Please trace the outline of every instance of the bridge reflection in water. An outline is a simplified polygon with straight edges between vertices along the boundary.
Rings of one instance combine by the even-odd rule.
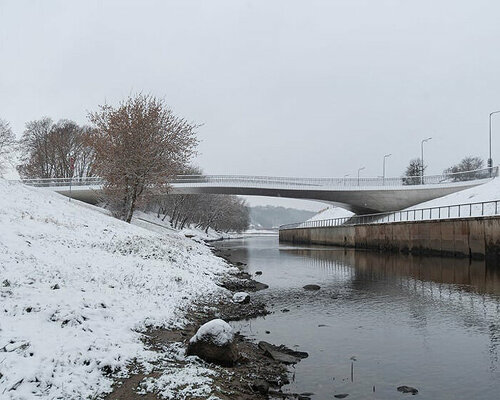
[[[490,340],[488,352],[491,358],[491,369],[496,370],[498,366],[500,339],[500,266],[487,266],[484,261],[470,261],[466,259],[456,259],[432,257],[418,257],[407,255],[386,254],[348,249],[336,251],[319,247],[303,248],[284,247],[279,250],[302,258],[302,263],[308,263],[311,267],[323,269],[338,280],[344,281],[347,288],[357,292],[366,291],[373,295],[400,297],[403,292],[410,300],[418,297],[418,301],[411,302],[415,305],[411,311],[412,317],[415,328],[425,326],[429,307],[434,307],[447,316],[453,315],[455,320],[468,329],[486,334]]]

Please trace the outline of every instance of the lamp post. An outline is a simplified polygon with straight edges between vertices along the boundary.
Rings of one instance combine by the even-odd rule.
[[[424,143],[432,139],[432,137],[428,137],[430,138],[423,139],[421,142],[421,184],[424,184],[424,147]]]
[[[345,178],[349,176],[349,174],[345,174],[343,178],[343,183],[345,187]]]
[[[362,167],[358,169],[357,176],[357,183],[359,187],[360,181],[360,171],[364,170],[365,168],[366,167]]]
[[[383,161],[383,185],[385,185],[385,168],[386,158],[390,157],[393,154],[386,154],[385,156],[384,154]]]
[[[492,115],[499,113],[500,113],[500,110],[496,111],[494,111],[489,114],[489,157],[487,162],[488,166],[489,169],[490,167],[490,175],[491,173],[491,169],[493,166],[492,153]]]

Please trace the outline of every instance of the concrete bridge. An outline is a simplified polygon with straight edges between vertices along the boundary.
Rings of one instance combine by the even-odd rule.
[[[302,178],[259,176],[211,175],[198,175],[194,176],[180,175],[171,180],[170,194],[220,194],[268,196],[319,201],[336,205],[360,214],[398,210],[426,201],[485,183],[497,176],[499,167],[489,169],[466,172],[466,173],[397,178]],[[96,203],[103,186],[103,179],[95,177],[79,178],[27,179],[22,181],[27,185],[46,188],[70,197],[90,203]]]

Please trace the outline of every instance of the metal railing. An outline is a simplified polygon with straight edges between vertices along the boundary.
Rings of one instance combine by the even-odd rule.
[[[279,227],[279,230],[306,228],[311,228],[360,225],[401,222],[406,222],[430,220],[446,219],[491,216],[499,215],[500,209],[500,200],[492,200],[494,201],[479,202],[422,208],[380,213],[361,215],[356,215],[349,217],[309,221],[283,225]]]
[[[323,189],[334,188],[381,187],[411,187],[423,184],[427,185],[439,185],[490,179],[498,175],[498,166],[479,170],[455,173],[425,176],[422,183],[422,176],[389,178],[376,177],[354,178],[308,178],[234,175],[181,175],[171,178],[170,183],[179,186],[202,186],[206,185],[252,187],[305,188],[314,188]],[[98,177],[83,177],[81,178],[57,178],[25,179],[21,181],[27,185],[40,187],[75,186],[84,186],[101,185],[104,181]]]

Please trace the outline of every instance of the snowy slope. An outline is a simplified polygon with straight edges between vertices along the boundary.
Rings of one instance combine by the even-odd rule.
[[[459,204],[463,204],[496,200],[500,200],[500,178],[495,178],[487,183],[468,189],[450,194],[436,199],[421,203],[407,209],[417,209],[421,208],[445,206]]]
[[[124,223],[51,192],[0,180],[0,399],[52,398],[77,399],[90,397],[109,390],[112,381],[102,371],[121,371],[134,357],[140,362],[152,359],[153,354],[145,350],[140,340],[140,333],[147,325],[176,326],[185,322],[185,313],[197,296],[220,296],[224,292],[214,282],[229,270],[227,264],[210,253],[209,249],[176,233],[157,233]]]
[[[329,207],[326,209],[321,211],[308,220],[306,221],[311,221],[331,219],[349,217],[355,214],[352,213],[352,212],[339,207]]]

